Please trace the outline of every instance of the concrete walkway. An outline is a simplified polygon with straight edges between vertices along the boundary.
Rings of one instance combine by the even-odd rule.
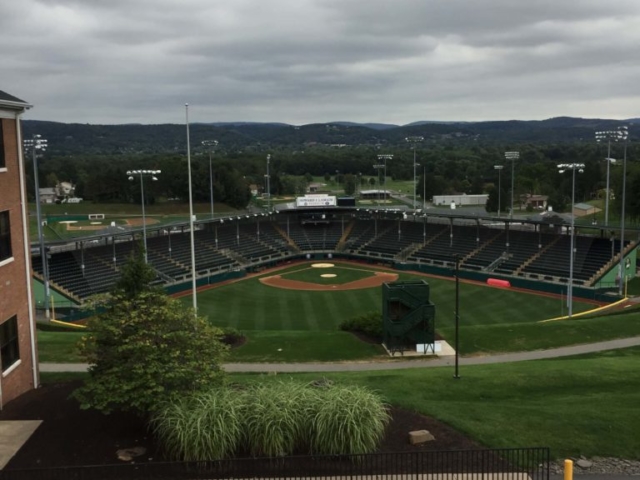
[[[226,371],[232,373],[260,373],[277,372],[282,373],[327,372],[373,371],[415,368],[430,368],[452,366],[455,362],[455,356],[428,358],[415,357],[411,360],[403,360],[399,357],[369,362],[315,363],[231,363],[223,365]],[[640,336],[634,337],[552,349],[474,357],[459,357],[459,365],[463,366],[518,362],[524,361],[557,358],[624,348],[640,346]],[[40,372],[84,372],[89,368],[87,364],[40,363]]]

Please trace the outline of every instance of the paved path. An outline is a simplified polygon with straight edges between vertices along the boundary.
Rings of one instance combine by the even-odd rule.
[[[278,372],[285,373],[371,371],[454,366],[455,356],[444,357],[423,359],[419,357],[410,360],[392,359],[373,362],[325,363],[229,363],[224,366],[226,371],[234,373],[251,373]],[[640,336],[634,337],[552,349],[474,357],[459,358],[459,366],[495,364],[555,358],[625,348],[636,346],[640,346]],[[82,372],[87,370],[88,364],[40,363],[40,372]]]

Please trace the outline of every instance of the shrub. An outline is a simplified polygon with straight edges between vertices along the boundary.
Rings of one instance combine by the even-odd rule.
[[[228,389],[220,389],[184,397],[176,396],[173,400],[162,405],[152,418],[151,422],[152,430],[170,457],[176,460],[189,461],[205,461],[222,459],[236,452],[241,440],[241,421],[240,404],[237,400],[236,393]]]
[[[241,448],[253,456],[282,456],[300,452],[320,454],[359,454],[375,452],[389,419],[386,406],[378,396],[366,388],[350,386],[338,386],[326,381],[304,384],[294,381],[251,385],[241,389],[212,390],[208,393],[196,393],[186,397],[176,397],[157,411],[152,420],[152,427],[158,439],[172,458],[189,461],[200,461],[220,459],[238,452]]]
[[[335,386],[319,389],[320,394],[316,398],[317,404],[313,406],[314,414],[310,432],[311,442],[311,448],[314,453],[334,455],[341,454],[361,454],[374,452],[384,434],[385,429],[390,418],[385,404],[381,401],[380,397],[364,387],[342,386]]]
[[[226,345],[230,346],[234,346],[238,344],[244,337],[243,333],[237,329],[232,327],[221,327],[222,334],[220,340],[220,341]]]
[[[370,312],[365,314],[345,320],[340,324],[339,328],[344,331],[356,332],[364,334],[376,340],[382,341],[383,337],[383,323],[382,314],[377,312]]]
[[[242,401],[243,421],[243,435],[245,444],[250,454],[256,456],[282,456],[291,454],[305,444],[310,424],[308,412],[308,407],[310,403],[311,390],[302,384],[293,382],[281,382],[267,385],[256,385],[244,392]]]

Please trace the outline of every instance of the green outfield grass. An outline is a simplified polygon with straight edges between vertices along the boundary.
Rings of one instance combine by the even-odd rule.
[[[341,321],[363,313],[382,310],[382,293],[380,287],[359,290],[341,291],[304,291],[280,289],[263,285],[257,277],[203,291],[198,294],[199,313],[208,317],[215,325],[233,327],[245,331],[262,330],[336,330]],[[528,323],[559,316],[564,308],[560,298],[542,296],[506,289],[493,288],[483,285],[462,283],[460,287],[461,322],[466,326]],[[425,280],[430,284],[431,300],[436,305],[436,329],[452,327],[454,319],[455,285],[453,281],[403,273],[399,273],[399,280]],[[277,274],[289,278],[290,272],[303,270],[305,266],[297,265],[265,276]],[[339,266],[371,271],[376,271],[372,266],[334,263]],[[584,311],[594,306],[575,301],[574,312]],[[325,273],[330,273],[332,269],[318,269]],[[190,299],[184,298],[185,304],[189,303]]]
[[[243,332],[250,341],[232,353],[237,361],[282,361],[283,354],[274,350],[273,344],[282,344],[294,337],[299,345],[291,355],[298,361],[347,360],[342,349],[326,349],[342,321],[372,311],[382,311],[382,287],[345,291],[305,291],[281,289],[263,285],[257,277],[200,292],[198,296],[199,313],[220,327],[235,327]],[[619,320],[609,321],[606,317],[542,324],[538,321],[559,316],[567,311],[561,298],[505,289],[494,288],[481,284],[460,283],[460,352],[465,355],[539,349],[576,344],[640,334],[640,322]],[[399,272],[399,280],[425,280],[429,283],[431,300],[436,305],[436,331],[451,344],[454,340],[454,316],[455,286],[454,281]],[[316,271],[324,273],[337,272],[335,278],[322,279],[329,283],[339,283],[342,273],[349,271],[360,272],[364,275],[372,275],[376,268],[363,265],[335,262],[336,268],[318,269],[310,267],[311,263],[292,266],[263,276],[280,275],[284,277],[316,282]],[[574,302],[574,313],[589,310],[595,306],[580,302]],[[189,305],[191,300],[185,297],[185,305]],[[359,350],[353,355],[361,355],[365,351]],[[312,336],[305,332],[315,332]]]
[[[381,287],[346,291],[307,291],[289,290],[266,286],[259,282],[259,276],[199,292],[198,297],[199,312],[217,326],[238,328],[247,338],[247,343],[231,352],[231,361],[341,361],[371,358],[381,354],[379,347],[366,344],[350,334],[339,331],[339,325],[343,320],[382,308]],[[543,323],[539,320],[559,316],[562,310],[561,299],[476,284],[460,283],[460,353],[469,355],[542,349],[640,335],[640,316],[636,312],[622,313],[616,315]],[[455,283],[449,280],[400,273],[400,280],[426,279],[430,286],[431,300],[436,305],[436,330],[441,337],[454,344],[454,307]],[[376,268],[357,264],[338,264],[334,269],[313,269],[302,263],[263,276],[278,274],[288,278],[302,272],[360,272],[364,275],[371,275]],[[41,350],[47,355],[62,355],[64,341],[49,335],[41,340]],[[574,312],[592,309],[592,305],[575,301]],[[191,297],[182,298],[186,306],[191,306]],[[68,361],[76,361],[74,354],[70,352]],[[327,280],[338,282],[339,276]],[[53,344],[51,353],[46,350]]]

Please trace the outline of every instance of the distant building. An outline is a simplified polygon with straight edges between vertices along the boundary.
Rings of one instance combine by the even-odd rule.
[[[573,207],[573,215],[577,217],[581,217],[589,215],[594,215],[602,210],[590,204],[582,203],[576,203]]]
[[[544,195],[537,195],[527,194],[520,197],[521,206],[525,208],[530,206],[534,209],[538,210],[542,210],[546,209],[548,200],[548,196]]]
[[[47,187],[43,188],[39,188],[39,196],[41,204],[51,204],[55,203],[58,197],[55,188]]]
[[[456,206],[477,205],[485,206],[489,195],[485,194],[472,195],[462,194],[455,194],[451,195],[439,195],[433,196],[432,203],[437,206],[449,206],[454,203]]]
[[[0,295],[0,408],[8,402],[25,392],[36,387],[39,382],[31,276],[30,252],[26,188],[20,119],[22,113],[30,106],[25,102],[0,90],[0,193]]]

